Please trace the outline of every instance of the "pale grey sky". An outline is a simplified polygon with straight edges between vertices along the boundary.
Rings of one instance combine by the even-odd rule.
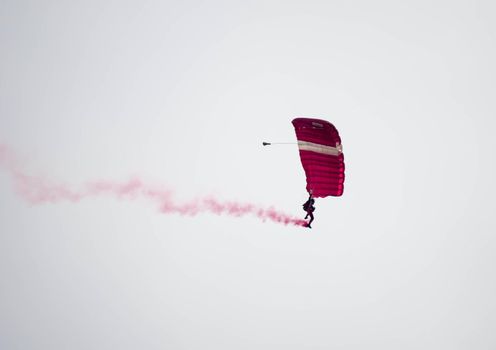
[[[492,1],[8,1],[0,1],[0,142],[16,150],[30,173],[73,185],[96,179],[124,180],[133,175],[174,189],[179,200],[214,194],[220,198],[273,205],[288,213],[304,216],[300,206],[306,197],[304,176],[295,147],[262,148],[261,141],[292,141],[295,135],[290,122],[296,115],[327,119],[339,129],[343,143],[347,175],[343,197],[318,200],[313,231],[263,222],[251,217],[237,218],[202,214],[194,218],[159,214],[154,204],[142,200],[120,201],[103,197],[80,202],[29,205],[17,195],[7,172],[0,172],[0,349],[491,349],[496,347],[495,206],[495,115],[496,7]]]

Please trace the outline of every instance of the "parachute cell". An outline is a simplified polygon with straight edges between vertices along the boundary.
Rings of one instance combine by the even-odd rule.
[[[336,128],[330,123],[324,120],[307,118],[297,118],[292,121],[296,133],[301,161],[306,175],[307,183],[307,191],[312,193],[313,197],[341,196],[344,188],[344,170],[345,168],[340,136]]]

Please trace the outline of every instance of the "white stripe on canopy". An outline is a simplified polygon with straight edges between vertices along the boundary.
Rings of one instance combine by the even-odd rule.
[[[319,144],[305,141],[300,141],[299,139],[298,144],[299,150],[311,151],[313,152],[337,156],[341,154],[342,152],[342,145],[340,144],[336,144],[336,147],[333,147]]]

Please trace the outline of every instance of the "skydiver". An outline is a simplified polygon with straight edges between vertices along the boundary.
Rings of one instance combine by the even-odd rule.
[[[315,211],[315,207],[314,205],[315,201],[312,195],[312,190],[310,190],[309,193],[309,197],[307,201],[303,204],[303,208],[306,213],[305,219],[307,219],[310,215],[310,220],[306,225],[306,227],[311,228],[311,223],[313,222],[314,218],[313,212]]]

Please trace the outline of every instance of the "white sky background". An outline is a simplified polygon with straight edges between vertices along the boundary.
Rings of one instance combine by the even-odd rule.
[[[346,166],[344,197],[318,199],[313,230],[260,222],[252,217],[234,218],[203,214],[193,218],[161,215],[149,201],[117,201],[111,198],[88,199],[78,204],[58,203],[31,207],[16,195],[6,172],[0,172],[0,349],[487,349],[496,347],[495,206],[495,78],[496,44],[495,5],[490,1],[319,1],[202,1],[72,2],[3,0],[0,5],[0,142],[11,146],[21,156],[30,172],[73,185],[94,179],[125,180],[134,175],[175,189],[178,200],[212,193],[223,199],[253,202],[303,216],[301,205],[306,198],[304,176],[295,146],[262,148],[261,141],[294,141],[291,119],[297,115],[324,118],[336,125],[342,137]]]

